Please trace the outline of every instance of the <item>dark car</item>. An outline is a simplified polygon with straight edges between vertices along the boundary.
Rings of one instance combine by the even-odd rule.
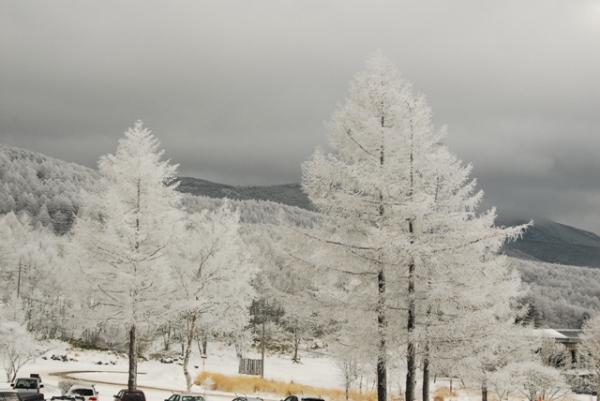
[[[164,400],[167,401],[205,401],[204,397],[200,395],[191,394],[187,393],[176,393],[171,396],[167,399]]]
[[[140,390],[132,390],[134,391],[126,390],[121,390],[115,395],[114,396],[114,401],[146,401],[145,396],[145,394]]]
[[[44,401],[44,395],[35,393],[19,393],[15,391],[0,391],[0,401]]]
[[[325,401],[321,398],[315,397],[299,397],[294,395],[290,395],[283,400],[281,401]]]
[[[76,395],[61,395],[59,396],[53,396],[51,397],[51,401],[85,401],[85,397]]]
[[[0,391],[0,401],[20,401],[18,394],[14,391]]]

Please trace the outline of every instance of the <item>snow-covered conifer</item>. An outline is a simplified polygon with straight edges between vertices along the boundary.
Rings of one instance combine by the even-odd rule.
[[[75,238],[82,252],[81,263],[87,282],[91,283],[90,301],[95,319],[125,327],[129,334],[129,369],[128,388],[136,388],[137,362],[136,332],[139,326],[160,323],[165,317],[165,306],[171,293],[165,286],[168,282],[169,272],[168,253],[175,240],[174,231],[181,219],[181,213],[178,208],[180,196],[171,183],[177,167],[163,160],[163,152],[156,137],[138,121],[119,142],[116,152],[102,157],[99,162],[100,181],[96,193],[87,197],[83,209],[76,221]]]
[[[322,303],[334,306],[345,314],[340,320],[351,323],[354,333],[368,339],[365,345],[373,349],[377,360],[378,400],[385,401],[387,385],[386,362],[391,352],[405,354],[407,370],[405,400],[414,401],[419,357],[424,361],[424,383],[428,383],[428,353],[441,342],[467,341],[467,333],[451,330],[465,325],[470,319],[460,317],[474,311],[483,312],[488,293],[477,290],[477,280],[485,280],[486,273],[494,268],[505,278],[511,291],[501,295],[503,307],[515,297],[512,275],[497,253],[506,240],[519,234],[523,227],[505,229],[494,226],[495,212],[477,213],[482,196],[471,176],[471,167],[452,155],[444,144],[445,130],[435,129],[431,111],[423,96],[415,92],[390,62],[380,55],[368,60],[366,71],[357,75],[351,84],[349,98],[334,114],[329,135],[332,152],[326,154],[319,149],[303,167],[303,188],[323,216],[317,229],[301,231],[304,244],[295,239],[290,253],[302,254],[303,263],[320,271]],[[448,327],[435,333],[434,327]],[[310,249],[310,253],[302,252],[301,246]],[[428,398],[428,389],[424,388],[424,397]],[[404,343],[405,351],[397,350]]]

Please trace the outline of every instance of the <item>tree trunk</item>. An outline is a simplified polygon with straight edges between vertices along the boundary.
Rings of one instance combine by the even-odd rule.
[[[349,363],[346,362],[345,365],[345,399],[348,400],[349,400],[349,391],[351,383],[350,376],[350,369]]]
[[[22,264],[21,259],[19,259],[18,268],[17,288],[16,291],[16,298],[19,299],[20,297],[21,280],[22,272]]]
[[[172,329],[170,324],[167,324],[167,326],[163,328],[163,345],[164,351],[168,351],[170,350]]]
[[[266,338],[266,305],[263,305],[263,316],[261,332],[261,378],[264,378],[265,358],[266,343],[265,345]]]
[[[193,341],[195,330],[196,315],[193,313],[189,318],[187,330],[186,334],[186,339],[184,348],[183,371],[186,381],[186,387],[188,392],[190,391],[193,384],[193,379],[189,371],[189,365],[190,357],[192,350]]]
[[[423,373],[422,388],[422,401],[429,401],[430,391],[430,344],[428,340],[426,340],[424,349],[423,362],[423,368],[422,375]],[[426,336],[429,336],[430,332],[431,305],[427,307],[426,318],[427,323],[426,327]],[[430,287],[427,288],[430,290]]]
[[[413,332],[415,328],[416,315],[415,292],[415,260],[411,257],[408,268],[408,306],[407,329],[408,333],[407,354],[406,358],[407,366],[405,397],[405,401],[415,401],[416,379],[416,346],[414,342]],[[414,189],[414,152],[413,145],[414,133],[411,120],[411,141],[409,159],[409,198],[413,201]],[[408,229],[410,237],[410,244],[412,245],[414,241],[414,231],[413,220],[409,218],[408,225]]]
[[[386,289],[386,283],[384,265],[385,262],[383,250],[380,255],[380,269],[377,276],[378,282],[378,294],[377,313],[379,342],[378,347],[377,370],[377,393],[378,401],[387,401],[387,353],[386,334],[387,324],[385,295]],[[383,114],[383,101],[382,104],[382,113],[380,121],[382,132],[379,159],[382,175],[385,159],[385,135],[384,131],[385,125],[385,117]],[[379,189],[379,203],[378,212],[381,220],[380,224],[383,225],[385,213],[385,205],[383,195],[383,188]]]
[[[296,363],[299,363],[300,361],[298,353],[298,351],[300,343],[300,338],[298,334],[298,330],[296,326],[294,329],[294,351],[292,361]]]
[[[386,347],[385,329],[387,324],[385,312],[385,277],[382,269],[378,274],[378,288],[379,292],[378,311],[379,342],[378,347],[377,372],[377,393],[378,401],[387,401],[387,371],[386,356],[387,352]]]
[[[405,392],[405,401],[415,401],[416,377],[416,352],[413,334],[415,327],[415,316],[416,312],[415,297],[415,264],[413,259],[409,264],[408,291],[408,312],[407,325],[408,335],[407,354],[406,358],[407,364],[406,387]],[[411,220],[409,223],[409,232],[413,234],[413,224]]]
[[[129,358],[128,381],[128,390],[131,391],[136,390],[137,384],[137,354],[136,331],[136,327],[134,323],[130,328],[129,335],[129,352],[128,354]]]
[[[430,379],[429,360],[429,356],[426,352],[426,354],[423,361],[423,370],[422,375],[423,373],[422,392],[422,400],[425,401],[429,401],[430,391]]]
[[[481,391],[482,389],[482,398],[481,396],[482,401],[488,401],[488,394],[487,383],[484,381],[482,384]]]

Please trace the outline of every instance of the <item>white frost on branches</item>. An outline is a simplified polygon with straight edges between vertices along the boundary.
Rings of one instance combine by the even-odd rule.
[[[7,311],[0,311],[0,363],[5,372],[7,382],[14,381],[19,371],[23,366],[34,358],[40,351],[38,344],[33,337],[22,324],[8,317]]]
[[[99,322],[110,322],[121,327],[127,327],[130,335],[130,388],[135,388],[136,327],[163,322],[166,314],[166,298],[170,294],[168,252],[174,241],[176,227],[181,222],[182,213],[179,208],[180,196],[172,183],[177,167],[162,159],[164,154],[156,137],[138,121],[119,142],[116,152],[102,157],[99,162],[100,181],[97,192],[87,197],[83,209],[77,217],[74,234],[81,251],[80,259],[85,277],[93,286],[94,292],[88,301],[92,316]]]
[[[250,284],[256,270],[252,257],[253,253],[252,249],[242,238],[239,211],[231,209],[230,205],[226,202],[214,212],[206,209],[186,216],[185,223],[179,226],[176,243],[171,251],[172,279],[174,297],[170,310],[173,317],[182,318],[184,325],[184,355],[183,368],[189,392],[193,382],[188,366],[193,342],[198,330],[209,332],[238,333],[247,325],[249,316],[248,312],[254,293]]]

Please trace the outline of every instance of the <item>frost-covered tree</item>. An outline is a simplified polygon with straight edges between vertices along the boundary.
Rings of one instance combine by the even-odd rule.
[[[510,314],[499,314],[502,310],[490,305],[490,308],[495,309],[496,313],[488,315],[482,315],[483,320],[470,329],[478,331],[477,335],[471,336],[467,344],[459,344],[457,351],[463,355],[449,362],[452,373],[470,383],[475,387],[480,386],[482,401],[488,401],[489,390],[494,390],[500,399],[506,398],[516,390],[513,384],[514,367],[526,363],[536,363],[541,364],[541,358],[538,352],[542,343],[542,339],[531,328],[515,325]],[[499,293],[504,290],[502,288],[498,288]]]
[[[387,379],[386,364],[391,349],[403,345],[407,371],[405,400],[414,401],[419,357],[427,361],[430,342],[447,342],[466,341],[466,333],[453,331],[451,318],[461,322],[456,327],[465,327],[471,319],[460,315],[472,311],[483,311],[483,294],[463,290],[477,288],[476,280],[486,278],[486,269],[508,269],[497,253],[507,238],[516,236],[522,228],[506,230],[494,226],[495,212],[477,213],[482,196],[470,174],[471,168],[452,155],[444,144],[445,130],[435,130],[430,109],[422,95],[416,93],[391,63],[380,55],[368,61],[366,71],[357,75],[351,84],[349,98],[334,114],[329,136],[332,152],[325,154],[319,149],[303,167],[303,188],[323,216],[318,229],[301,233],[312,253],[303,257],[305,263],[324,272],[318,279],[327,283],[324,303],[343,305],[347,308],[343,320],[352,324],[367,339],[377,358],[377,389],[379,401],[386,400]],[[432,337],[432,326],[442,326],[438,334],[448,334],[445,338]],[[515,293],[503,294],[505,304]]]
[[[511,373],[511,379],[512,388],[516,389],[520,394],[526,397],[528,401],[536,401],[540,400],[549,401],[555,401],[564,399],[571,394],[570,388],[566,382],[560,371],[553,367],[544,365],[539,361],[531,361],[523,363],[514,363],[506,369]]]
[[[68,290],[65,285],[64,256],[63,248],[66,241],[65,238],[56,236],[51,229],[33,221],[26,213],[15,214],[12,212],[0,217],[0,278],[3,284],[0,290],[0,304],[4,303],[8,309],[21,308],[24,314],[22,321],[26,328],[43,337],[53,337],[63,335],[61,311],[57,308],[59,298]]]
[[[0,311],[0,362],[5,372],[7,381],[12,383],[15,379],[19,371],[23,366],[34,358],[40,351],[38,344],[32,336],[21,323],[12,319],[11,313],[5,313],[8,311]],[[0,308],[2,307],[0,302]]]
[[[582,340],[579,346],[580,364],[592,373],[591,377],[592,383],[596,391],[600,394],[600,316],[597,315],[585,322],[583,326],[583,331]]]
[[[303,340],[312,336],[316,332],[319,321],[318,313],[318,306],[310,295],[315,291],[311,269],[306,267],[302,260],[287,252],[287,248],[282,243],[283,239],[279,236],[281,231],[278,227],[274,227],[266,233],[261,230],[255,230],[254,241],[262,251],[261,258],[262,267],[260,276],[255,283],[263,297],[268,298],[284,311],[278,322],[291,339],[292,347],[292,362],[300,363],[300,345]],[[285,218],[280,216],[282,220],[279,224],[292,224],[289,221],[285,222]]]
[[[82,269],[88,282],[92,284],[92,296],[89,301],[95,319],[125,327],[129,335],[129,368],[128,387],[135,390],[137,371],[137,355],[136,332],[140,326],[164,321],[164,308],[172,294],[166,286],[169,275],[168,253],[174,244],[175,230],[181,219],[181,213],[178,208],[180,196],[171,183],[177,167],[163,160],[163,152],[156,137],[138,121],[119,142],[115,153],[104,156],[99,161],[100,180],[96,193],[87,197],[82,212],[77,217],[75,231],[76,243],[80,245]]]
[[[7,302],[9,298],[18,299],[25,293],[29,292],[23,287],[30,287],[34,284],[30,282],[30,280],[35,263],[36,253],[34,235],[34,229],[31,223],[31,220],[27,214],[21,214],[17,216],[13,211],[0,217],[0,269],[4,283],[0,297],[0,301]]]
[[[189,370],[189,364],[193,341],[199,331],[209,329],[232,333],[237,331],[239,324],[247,323],[249,319],[248,311],[253,295],[251,281],[255,273],[255,267],[252,257],[252,250],[241,238],[239,212],[232,209],[228,203],[224,203],[221,207],[213,211],[205,210],[188,215],[177,236],[177,243],[172,252],[173,279],[176,297],[171,307],[171,311],[178,312],[184,322],[183,369],[188,392],[194,382]]]

